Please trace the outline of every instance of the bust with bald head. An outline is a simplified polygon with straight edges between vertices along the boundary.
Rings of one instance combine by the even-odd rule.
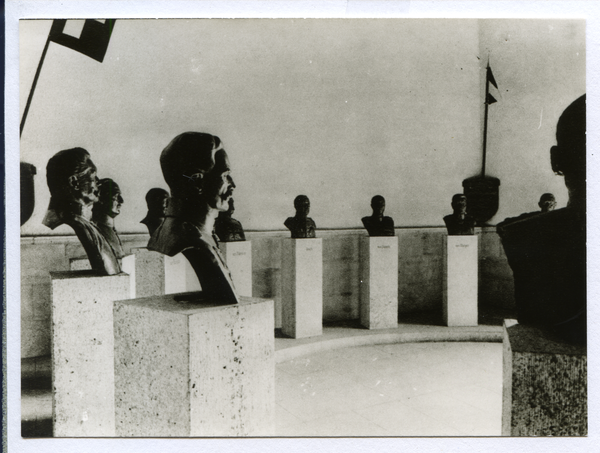
[[[228,268],[218,248],[218,242],[213,235],[215,220],[219,213],[227,211],[229,207],[229,201],[236,186],[232,178],[228,156],[219,138],[210,134],[195,132],[187,132],[176,136],[166,147],[159,158],[164,178],[171,192],[165,219],[152,235],[147,248],[171,256],[181,253],[188,259],[198,278],[204,295],[216,303],[225,304],[238,303],[238,298]]]
[[[296,213],[294,217],[290,217],[285,220],[284,224],[291,232],[291,237],[300,239],[303,238],[315,238],[316,223],[308,216],[310,209],[310,199],[305,195],[298,195],[294,200],[294,206],[296,210]]]
[[[585,183],[586,155],[586,100],[584,95],[576,100],[566,108],[558,120],[556,132],[556,145],[550,148],[550,165],[555,174],[563,177],[569,196],[567,207],[534,214],[524,214],[515,218],[508,218],[496,226],[514,277],[515,299],[519,323],[539,326],[567,341],[585,344],[587,331],[586,314],[586,187]]]
[[[363,217],[361,220],[370,237],[389,236],[395,236],[394,223],[392,218],[388,216],[384,216],[385,206],[385,198],[380,195],[376,195],[371,200],[372,216]]]
[[[471,216],[467,214],[467,197],[463,194],[455,194],[452,198],[451,205],[453,209],[453,214],[448,215],[443,218],[447,228],[448,235],[474,235],[475,219]]]
[[[49,206],[42,223],[52,229],[64,224],[71,226],[85,250],[93,270],[102,275],[113,275],[121,272],[117,257],[113,249],[94,223],[91,222],[92,207],[99,197],[97,170],[88,152],[82,148],[72,148],[57,152],[48,162],[46,169],[47,182],[51,197]]]

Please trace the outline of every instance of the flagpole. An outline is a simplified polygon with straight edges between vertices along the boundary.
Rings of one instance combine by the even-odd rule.
[[[489,62],[489,58],[486,70],[486,90],[484,100],[485,108],[484,121],[483,144],[483,153],[482,166],[481,177],[485,176],[486,154],[487,133],[488,113],[488,106],[489,84],[489,69],[490,71]]]
[[[37,68],[27,102],[24,112],[23,117],[20,124],[20,137],[21,137],[24,126],[28,113],[37,82],[40,74],[42,65],[44,60],[49,46],[50,40],[50,32],[49,34],[46,43],[41,56],[40,61]]]

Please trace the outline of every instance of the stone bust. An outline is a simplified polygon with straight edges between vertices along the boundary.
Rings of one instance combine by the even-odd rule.
[[[73,148],[57,152],[49,161],[46,168],[46,178],[51,197],[48,209],[42,223],[52,229],[62,224],[69,225],[74,231],[85,250],[93,270],[102,275],[113,275],[121,272],[120,265],[113,249],[96,225],[91,222],[92,207],[99,197],[97,170],[87,151],[82,148]]]
[[[146,225],[151,236],[153,233],[164,220],[166,213],[167,205],[169,197],[169,193],[165,190],[161,188],[152,188],[147,193],[145,198],[148,210],[146,217],[139,222]]]
[[[218,247],[218,241],[213,234],[215,220],[219,212],[226,212],[229,208],[229,201],[236,186],[232,178],[228,156],[220,139],[210,134],[195,132],[187,132],[177,136],[166,146],[160,157],[160,163],[164,178],[170,189],[171,193],[164,222],[154,231],[148,244],[148,249],[172,256],[182,253],[191,264],[200,282],[203,298],[217,304],[234,304],[239,302],[229,270]]]
[[[310,211],[310,203],[309,198],[305,195],[298,195],[294,201],[294,206],[296,210],[296,213],[294,217],[290,217],[285,220],[284,224],[291,232],[291,238],[316,238],[315,231],[316,227],[315,223],[308,215]]]
[[[556,205],[556,201],[555,196],[551,193],[544,193],[540,198],[538,205],[540,208],[542,213],[549,212],[555,209]]]
[[[471,216],[467,214],[467,197],[463,194],[455,194],[452,198],[451,205],[453,209],[453,214],[448,215],[443,218],[447,228],[448,235],[474,235],[475,219]]]
[[[384,197],[380,195],[375,195],[371,201],[372,214],[373,215],[361,218],[363,224],[369,235],[373,237],[382,236],[395,236],[394,223],[392,218],[388,216],[384,216],[385,205],[385,201]]]
[[[215,233],[221,242],[230,242],[245,241],[245,234],[241,223],[238,220],[231,218],[235,210],[234,205],[234,199],[229,199],[229,209],[224,212],[219,212],[218,216],[215,222]]]
[[[120,259],[125,256],[120,239],[114,225],[114,220],[116,216],[120,214],[121,205],[124,203],[118,184],[111,179],[107,178],[99,180],[99,197],[97,202],[93,204],[92,215],[92,221],[107,240],[113,249],[116,257]]]

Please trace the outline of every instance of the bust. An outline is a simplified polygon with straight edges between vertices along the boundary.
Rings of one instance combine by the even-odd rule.
[[[152,235],[148,244],[148,249],[172,256],[181,253],[188,259],[200,282],[203,298],[217,304],[225,305],[239,302],[229,270],[218,247],[218,242],[213,233],[215,220],[219,212],[226,212],[229,208],[229,201],[236,186],[232,178],[228,156],[219,138],[210,134],[195,132],[186,132],[175,137],[161,153],[160,162],[164,178],[170,189],[171,195],[167,208],[165,220],[157,228]]]
[[[513,274],[518,323],[537,326],[565,341],[582,344],[586,343],[587,324],[586,307],[586,177],[586,99],[584,95],[568,106],[559,118],[556,131],[557,145],[550,148],[550,161],[552,170],[563,178],[569,194],[568,207],[530,215],[525,214],[515,218],[508,218],[497,225],[497,230]]]
[[[288,217],[283,224],[291,231],[291,238],[316,238],[315,231],[316,227],[315,223],[308,215],[310,211],[310,201],[306,195],[298,195],[294,201],[294,206],[296,210],[296,213],[294,217]]]
[[[114,225],[114,218],[121,213],[119,212],[124,201],[118,184],[111,179],[106,178],[99,181],[99,197],[97,202],[93,204],[92,215],[92,221],[100,231],[113,249],[115,256],[120,259],[125,256],[120,239]]]
[[[234,199],[229,199],[229,209],[224,212],[219,212],[218,216],[215,222],[215,233],[221,242],[230,242],[245,241],[245,234],[241,223],[237,220],[232,218],[233,212],[235,211],[234,204]]]
[[[443,218],[447,228],[448,235],[474,235],[475,219],[471,216],[467,214],[467,197],[463,194],[455,194],[452,198],[451,205],[453,209],[453,214],[448,215]]]
[[[42,223],[53,230],[60,225],[65,224],[73,229],[85,250],[93,270],[102,275],[113,275],[121,272],[120,265],[113,249],[97,227],[91,220],[92,205],[98,201],[99,192],[98,187],[97,169],[86,150],[82,148],[73,148],[57,152],[49,161],[46,168],[46,177],[51,196],[49,206]]]
[[[153,233],[164,220],[166,213],[167,204],[169,197],[169,193],[165,190],[161,188],[152,188],[147,193],[145,198],[148,210],[146,217],[139,222],[146,225],[151,236]]]
[[[555,209],[556,203],[555,196],[551,193],[544,193],[540,198],[538,205],[540,208],[542,213],[549,212]]]
[[[385,205],[385,201],[384,197],[380,195],[376,195],[371,199],[372,216],[362,217],[362,222],[370,237],[383,236],[395,236],[394,223],[393,218],[384,215]]]

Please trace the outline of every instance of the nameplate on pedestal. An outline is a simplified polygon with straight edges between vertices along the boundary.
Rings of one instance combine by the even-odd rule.
[[[233,282],[237,293],[241,296],[252,297],[252,254],[251,241],[236,241],[232,242],[221,242],[219,246],[231,273]]]
[[[445,236],[444,251],[443,312],[444,322],[449,326],[478,326],[478,235],[463,235],[451,236]]]
[[[115,340],[115,387],[116,435],[122,437],[213,437],[274,436],[275,401],[274,396],[274,313],[272,300],[240,297],[240,304],[221,305],[205,300],[198,300],[198,293],[184,293],[131,300],[119,301],[114,304]]]
[[[282,332],[293,338],[299,338],[322,335],[323,304],[322,259],[322,238],[304,238],[302,239],[283,239],[282,274]]]
[[[115,435],[114,410],[114,366],[113,301],[130,298],[130,276],[124,273],[110,276],[100,276],[95,271],[79,271],[51,272],[51,322],[53,398],[53,437],[111,437]]]
[[[398,320],[398,239],[395,235],[386,237],[362,237],[360,245],[360,319],[361,325],[370,329],[397,328]]]

